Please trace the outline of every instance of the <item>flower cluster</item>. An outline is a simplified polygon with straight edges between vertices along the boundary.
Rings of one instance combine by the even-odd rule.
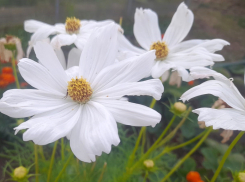
[[[20,59],[18,66],[20,74],[33,89],[15,89],[6,91],[0,101],[0,112],[15,118],[31,118],[14,128],[17,134],[19,130],[27,129],[23,136],[24,141],[32,140],[35,144],[44,145],[51,143],[63,137],[67,137],[70,141],[70,147],[76,157],[82,161],[89,162],[96,160],[96,156],[100,156],[102,152],[110,153],[112,144],[116,146],[121,142],[118,133],[117,123],[134,126],[154,126],[161,121],[161,115],[151,108],[125,100],[123,96],[136,96],[145,95],[150,96],[157,100],[161,99],[164,88],[162,83],[168,79],[171,71],[170,83],[180,85],[182,80],[188,82],[201,77],[212,76],[217,77],[218,81],[210,81],[191,89],[180,98],[184,101],[201,94],[211,93],[218,96],[234,109],[220,109],[216,111],[207,108],[194,110],[199,114],[199,120],[205,122],[206,126],[212,125],[216,128],[235,129],[244,127],[242,123],[245,103],[230,80],[206,67],[224,60],[223,56],[214,52],[224,49],[224,45],[230,45],[227,41],[221,39],[203,40],[192,40],[184,41],[192,26],[194,19],[193,12],[182,2],[177,9],[163,37],[159,28],[157,14],[149,9],[137,8],[135,13],[134,34],[141,48],[136,47],[129,42],[123,34],[123,28],[111,20],[99,21],[89,20],[80,20],[74,17],[67,18],[65,24],[50,25],[36,20],[27,20],[24,24],[24,29],[32,34],[27,51],[27,58],[33,47],[37,58],[38,62],[26,58]],[[182,115],[186,110],[186,106],[178,101],[173,107],[175,114]],[[74,44],[77,48],[72,48],[66,60],[61,47]],[[234,115],[241,124],[235,123],[231,126],[226,123],[232,119],[229,115]],[[219,116],[218,112],[224,116],[223,121],[217,122]],[[145,162],[144,165],[153,167],[155,163]],[[226,89],[227,93],[220,90]],[[229,92],[230,98],[227,98]]]

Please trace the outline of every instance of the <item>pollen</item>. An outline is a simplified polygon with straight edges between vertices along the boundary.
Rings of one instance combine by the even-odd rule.
[[[150,50],[156,50],[155,54],[157,59],[161,59],[160,60],[164,58],[168,55],[169,51],[167,44],[165,42],[161,42],[159,41],[154,43],[153,43],[150,48]]]
[[[80,20],[75,18],[76,17],[70,17],[72,18],[67,18],[66,21],[66,26],[65,24],[66,32],[69,34],[78,34],[81,26]]]
[[[81,77],[80,79],[76,78],[77,79],[72,78],[71,81],[68,82],[68,87],[67,91],[69,96],[71,97],[73,101],[80,103],[85,103],[89,101],[91,97],[93,92],[89,82],[88,82],[83,78]]]

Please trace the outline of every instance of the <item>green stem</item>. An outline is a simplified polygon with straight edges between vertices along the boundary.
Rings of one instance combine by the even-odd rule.
[[[210,127],[205,134],[201,139],[194,147],[195,148],[190,149],[192,150],[186,154],[172,169],[161,181],[162,182],[164,182],[178,169],[185,161],[187,159],[196,151],[205,140],[208,136],[212,130],[212,128]]]
[[[50,181],[51,174],[53,166],[54,160],[55,155],[58,142],[57,140],[54,145],[54,146],[51,158],[50,163],[48,174],[47,181],[48,182]]]
[[[167,135],[161,142],[159,142],[158,146],[155,148],[158,148],[165,144],[167,142],[173,137],[174,137],[174,136],[180,127],[183,125],[192,109],[193,108],[189,107],[184,117],[174,129],[174,130]]]
[[[101,182],[103,178],[103,176],[107,166],[107,163],[105,162],[100,176],[98,182]]]
[[[20,86],[17,74],[16,66],[15,61],[15,60],[14,56],[15,58],[14,53],[13,51],[12,63],[12,67],[15,79],[16,86],[19,90],[20,88]]]
[[[135,153],[137,152],[141,139],[143,135],[146,131],[146,127],[142,127],[141,129],[138,137],[133,151],[129,158],[128,165],[127,165],[128,167],[132,165],[131,164],[133,163],[135,157]],[[153,109],[156,103],[156,101],[153,97],[151,104],[150,103],[150,108],[151,108]],[[142,147],[144,147],[143,144]]]
[[[64,138],[61,138],[61,157],[63,161],[64,159]]]
[[[162,156],[167,153],[174,150],[184,147],[194,142],[203,136],[206,132],[206,130],[204,131],[200,134],[194,138],[188,141],[178,145],[172,147],[166,148],[158,155],[154,158],[152,160],[156,161],[157,160]]]
[[[71,154],[67,160],[65,164],[62,169],[58,175],[55,180],[55,182],[58,182],[60,178],[64,172],[69,163],[73,156],[73,154]]]
[[[39,175],[38,177],[39,172],[38,157],[38,145],[34,144],[34,148],[35,162],[35,178],[36,180],[34,181],[39,182]]]
[[[219,174],[225,162],[231,151],[236,144],[243,135],[245,132],[245,131],[241,131],[232,142],[225,153],[220,163],[219,164],[219,165],[213,177],[210,182],[215,182],[215,181]]]
[[[146,132],[144,130],[142,140],[141,153],[142,154],[144,154],[144,150],[146,139]]]
[[[45,160],[46,160],[43,152],[43,147],[41,146],[39,146],[39,151],[42,159]]]
[[[142,182],[146,182],[147,178],[148,178],[148,174],[149,174],[147,170],[145,174],[144,181]]]

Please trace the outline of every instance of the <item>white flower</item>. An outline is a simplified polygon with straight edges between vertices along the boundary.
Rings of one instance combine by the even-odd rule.
[[[200,121],[204,121],[206,126],[213,126],[214,129],[218,129],[221,128],[227,130],[245,130],[245,100],[239,92],[233,83],[232,80],[227,78],[223,75],[207,68],[203,68],[199,67],[200,68],[192,68],[189,73],[195,78],[203,78],[211,76],[215,78],[215,80],[210,80],[190,89],[181,96],[181,100],[184,101],[188,100],[194,97],[206,94],[211,94],[218,97],[228,104],[232,108],[213,109],[215,108],[200,108],[192,111],[199,115],[198,120]]]
[[[92,30],[97,27],[102,27],[109,24],[113,22],[112,20],[97,21],[91,20],[81,20],[81,21],[75,18],[67,18],[66,22],[65,24],[59,23],[54,25],[50,25],[39,21],[33,20],[26,20],[24,23],[24,30],[30,33],[33,33],[29,42],[29,46],[27,50],[27,57],[29,57],[30,52],[33,46],[38,41],[45,39],[51,35],[56,35],[52,38],[51,42],[51,46],[52,45],[54,49],[59,49],[61,46],[70,45],[74,43],[78,49],[82,50],[88,39],[91,34]],[[119,30],[122,31],[122,29],[118,26]]]
[[[101,155],[102,151],[109,153],[111,149],[111,145],[118,145],[120,141],[116,121],[123,124],[137,126],[155,126],[161,119],[161,115],[156,111],[145,106],[129,102],[124,100],[119,100],[125,95],[146,95],[153,96],[156,100],[160,99],[163,91],[163,87],[160,79],[155,79],[139,82],[142,78],[149,76],[155,56],[154,51],[116,63],[115,62],[117,51],[117,26],[113,23],[100,29],[95,29],[84,48],[80,58],[79,67],[72,67],[65,71],[62,67],[52,48],[49,44],[42,42],[38,42],[34,47],[35,53],[41,64],[35,62],[26,58],[22,59],[18,65],[22,77],[32,86],[37,89],[15,89],[6,91],[0,101],[0,111],[8,116],[16,118],[20,118],[33,116],[32,118],[15,128],[16,132],[23,129],[28,129],[23,135],[23,141],[33,140],[37,145],[44,145],[55,141],[66,136],[70,139],[70,145],[73,152],[80,160],[87,162],[95,161],[95,155]]]
[[[224,45],[229,45],[229,43],[225,41],[220,39],[206,40],[196,40],[182,41],[186,37],[192,26],[194,18],[193,14],[184,3],[181,3],[173,17],[171,22],[164,35],[162,40],[161,35],[160,29],[158,23],[158,19],[157,14],[153,11],[149,9],[136,9],[135,15],[134,32],[136,39],[141,46],[144,50],[135,47],[128,42],[124,36],[119,36],[120,45],[119,50],[120,48],[121,55],[127,56],[138,55],[146,51],[154,49],[156,50],[156,58],[155,63],[152,70],[152,75],[154,78],[158,78],[162,76],[165,72],[171,69],[178,71],[179,76],[181,76],[184,81],[189,81],[194,80],[190,76],[187,70],[194,66],[206,66],[213,65],[215,61],[224,61],[223,56],[214,53],[214,52],[222,49]]]

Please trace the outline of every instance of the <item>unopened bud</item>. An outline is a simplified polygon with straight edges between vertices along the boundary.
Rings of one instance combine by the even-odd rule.
[[[245,172],[240,172],[238,175],[239,182],[245,182]]]
[[[20,180],[25,178],[28,172],[26,168],[22,166],[19,167],[14,169],[14,177],[16,180]]]
[[[148,169],[150,169],[154,167],[154,163],[153,160],[148,159],[143,162],[144,166]]]
[[[185,112],[187,108],[186,105],[181,102],[176,102],[174,105],[174,110],[179,114],[181,114]]]

